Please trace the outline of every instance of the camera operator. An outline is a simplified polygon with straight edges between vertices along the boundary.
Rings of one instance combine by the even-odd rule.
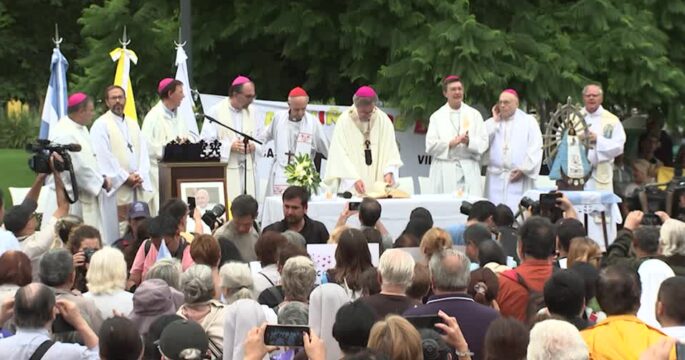
[[[454,245],[465,245],[463,236],[465,229],[471,225],[478,223],[481,223],[489,229],[495,229],[494,216],[496,207],[492,202],[485,200],[474,202],[468,210],[468,202],[462,203],[461,211],[467,216],[467,222],[464,224],[456,224],[447,226],[445,229],[452,237]]]
[[[19,242],[22,251],[31,259],[33,278],[37,279],[39,264],[42,255],[50,249],[53,243],[55,225],[57,221],[68,213],[69,209],[69,205],[64,192],[64,184],[59,176],[55,176],[55,183],[57,198],[57,209],[50,215],[46,211],[43,215],[44,220],[47,219],[46,226],[41,227],[40,231],[36,232],[37,222],[34,213],[37,207],[37,202],[42,186],[47,174],[38,174],[32,186],[22,204],[11,207],[5,215],[4,219],[5,227],[8,231],[12,232]],[[50,158],[50,168],[55,175],[60,174],[55,169],[54,160],[61,161],[61,157],[57,154],[53,153]]]
[[[94,253],[102,248],[101,235],[97,229],[88,225],[81,225],[71,230],[66,247],[72,254],[73,265],[75,269],[75,273],[74,288],[82,293],[88,292],[88,288],[86,284],[86,276],[89,266],[91,257]]]
[[[78,200],[71,206],[70,213],[82,217],[85,223],[99,229],[102,233],[105,244],[110,244],[117,240],[119,236],[118,222],[115,196],[103,196],[112,189],[112,181],[103,175],[93,150],[90,134],[87,127],[92,121],[94,114],[93,100],[85,94],[80,92],[71,95],[68,100],[67,116],[61,119],[50,133],[51,141],[57,144],[77,144],[81,146],[81,151],[68,151],[78,189],[72,189],[72,182],[67,180],[71,177],[66,170],[61,174],[72,199],[78,193]]]

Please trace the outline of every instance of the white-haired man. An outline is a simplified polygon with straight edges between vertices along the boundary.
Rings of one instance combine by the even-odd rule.
[[[289,185],[285,175],[285,167],[295,160],[295,156],[307,154],[313,160],[316,153],[321,153],[324,157],[328,156],[329,141],[323,130],[321,123],[311,114],[306,111],[309,100],[307,92],[300,87],[294,87],[288,95],[288,103],[289,109],[276,113],[271,123],[260,136],[264,143],[273,139],[274,143],[275,158],[270,174],[266,192],[266,196],[282,194]]]
[[[592,145],[588,153],[588,159],[592,165],[592,174],[585,186],[585,190],[604,190],[613,192],[613,166],[614,158],[623,154],[626,135],[621,122],[618,117],[602,107],[603,93],[602,87],[593,83],[584,87],[582,94],[585,107],[581,110],[588,128],[588,135]]]
[[[381,257],[379,262],[378,271],[379,282],[381,283],[381,293],[364,297],[360,300],[371,307],[377,314],[379,319],[385,318],[388,314],[401,314],[408,309],[414,306],[414,301],[405,294],[406,290],[411,285],[414,271],[415,261],[409,253],[400,249],[389,249],[384,252]]]
[[[535,118],[519,109],[519,100],[518,93],[512,89],[506,89],[500,94],[498,102],[493,108],[493,117],[487,120],[485,125],[489,136],[490,146],[485,193],[485,197],[495,204],[503,203],[515,212],[524,193],[533,187],[540,170],[542,162],[542,136],[539,125]]]
[[[355,93],[353,100],[354,105],[342,113],[336,125],[330,147],[324,182],[331,186],[339,192],[353,191],[361,195],[368,193],[376,183],[385,183],[391,186],[395,186],[399,168],[403,165],[395,137],[394,127],[389,117],[377,107],[378,97],[375,91],[369,86],[362,86]]]

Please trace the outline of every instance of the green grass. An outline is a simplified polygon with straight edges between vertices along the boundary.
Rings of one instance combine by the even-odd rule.
[[[0,188],[3,192],[3,200],[5,208],[9,208],[11,201],[8,187],[30,187],[35,179],[35,173],[29,169],[28,164],[29,153],[24,150],[18,149],[0,149]]]

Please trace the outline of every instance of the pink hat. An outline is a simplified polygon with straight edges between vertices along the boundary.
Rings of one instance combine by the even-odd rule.
[[[240,75],[236,77],[231,84],[231,86],[236,86],[241,85],[252,81],[248,77],[241,75]]]
[[[447,75],[443,80],[443,82],[446,82],[454,80],[460,80],[460,77],[457,75]]]
[[[504,93],[508,93],[513,95],[517,97],[518,99],[518,94],[516,90],[509,88],[502,91]]]
[[[302,88],[300,87],[296,87],[292,89],[289,94],[288,97],[304,97],[308,96],[307,92]]]
[[[158,85],[158,93],[161,94],[162,92],[174,79],[170,78],[165,78],[161,80]]]
[[[377,97],[377,95],[373,88],[369,86],[362,86],[356,91],[354,95],[358,97],[365,98],[370,98]]]
[[[72,107],[80,104],[89,97],[85,93],[81,92],[78,92],[69,96],[67,105],[68,107]]]

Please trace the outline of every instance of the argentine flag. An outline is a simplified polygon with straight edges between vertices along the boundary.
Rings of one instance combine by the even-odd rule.
[[[158,261],[164,259],[171,259],[172,257],[164,239],[163,238],[159,249],[157,254],[156,261]]]
[[[39,139],[49,139],[51,129],[55,126],[59,119],[67,115],[67,94],[66,71],[68,67],[68,62],[57,47],[54,47],[51,59],[51,73],[45,99],[41,117],[41,122],[39,134]]]

